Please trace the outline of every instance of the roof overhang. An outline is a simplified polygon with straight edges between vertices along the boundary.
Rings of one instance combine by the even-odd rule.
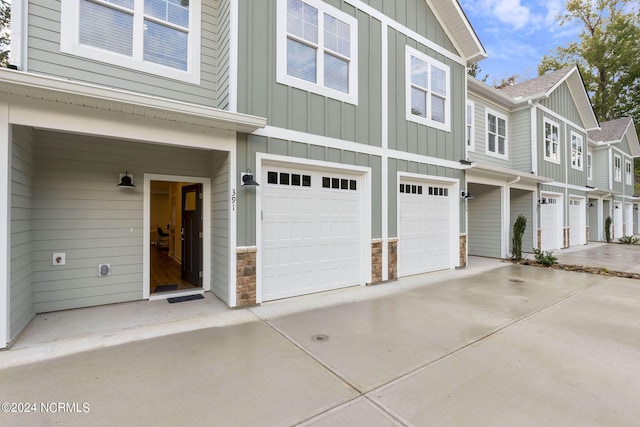
[[[602,198],[612,196],[622,195],[622,193],[617,191],[615,191],[608,189],[593,188],[588,190],[589,197],[590,196],[595,196],[599,198]]]
[[[78,106],[113,112],[119,112],[147,118],[152,118],[190,125],[249,133],[266,126],[267,122],[265,118],[232,112],[215,108],[109,88],[50,77],[37,75],[6,69],[0,69],[0,94]]]
[[[475,176],[487,178],[499,179],[507,181],[516,181],[525,184],[536,184],[553,182],[553,179],[526,172],[511,169],[475,163],[472,163],[470,168],[468,169],[467,173],[471,173]]]
[[[486,51],[475,32],[461,6],[457,0],[426,0],[427,3],[445,29],[451,37],[454,44],[459,50],[460,55],[465,58],[469,65],[486,58],[488,55]]]
[[[510,108],[516,107],[517,103],[514,99],[494,88],[489,86],[483,82],[478,80],[472,76],[467,75],[468,91],[477,95],[491,100],[498,103],[503,106]]]

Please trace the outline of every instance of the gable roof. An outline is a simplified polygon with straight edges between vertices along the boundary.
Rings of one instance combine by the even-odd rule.
[[[449,35],[454,44],[459,50],[462,57],[466,59],[469,64],[477,62],[488,57],[487,53],[461,6],[458,0],[426,0],[428,5],[436,16],[439,21]]]
[[[625,135],[627,135],[631,153],[633,157],[640,157],[640,144],[633,120],[630,116],[606,122],[600,124],[600,130],[593,130],[588,133],[589,139],[598,145],[605,144],[613,144],[621,142]]]
[[[535,101],[549,97],[561,84],[566,83],[572,95],[578,111],[586,129],[590,130],[599,128],[599,124],[592,106],[579,70],[577,66],[570,66],[518,84],[499,89],[499,91],[511,97],[517,102],[522,102]]]

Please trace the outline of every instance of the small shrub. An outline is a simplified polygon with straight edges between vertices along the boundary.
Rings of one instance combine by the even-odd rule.
[[[544,252],[539,249],[533,248],[535,259],[539,264],[546,266],[551,266],[557,263],[557,257],[553,256],[553,251],[544,251]]]
[[[518,261],[522,260],[522,239],[526,226],[527,219],[524,215],[520,214],[515,221],[513,226],[512,249],[512,259]]]
[[[618,241],[623,244],[632,244],[630,245],[636,244],[639,240],[639,238],[632,236],[626,236],[619,238]]]
[[[611,229],[612,219],[610,216],[606,216],[608,217],[605,220],[605,226],[604,224],[605,230],[605,236],[606,242],[610,243],[612,241],[611,234]]]

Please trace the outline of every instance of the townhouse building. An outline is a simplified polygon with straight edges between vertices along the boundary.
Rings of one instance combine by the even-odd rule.
[[[487,55],[457,1],[269,0],[170,1],[166,0],[36,0],[13,2],[13,70],[0,70],[1,133],[0,159],[6,172],[0,179],[0,242],[0,296],[0,346],[9,345],[37,313],[211,291],[232,308],[307,293],[392,280],[401,276],[461,266],[466,264],[466,224],[460,192],[464,181],[466,68]],[[159,254],[181,263],[181,281],[194,284],[189,290],[154,282],[158,276],[154,262]]]

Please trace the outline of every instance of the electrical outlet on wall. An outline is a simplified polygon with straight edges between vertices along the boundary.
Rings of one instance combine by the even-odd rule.
[[[100,264],[98,268],[98,272],[99,276],[109,276],[111,272],[110,265],[111,264]]]
[[[66,261],[66,254],[64,253],[53,253],[52,258],[52,265],[56,266],[61,265],[65,265]]]

